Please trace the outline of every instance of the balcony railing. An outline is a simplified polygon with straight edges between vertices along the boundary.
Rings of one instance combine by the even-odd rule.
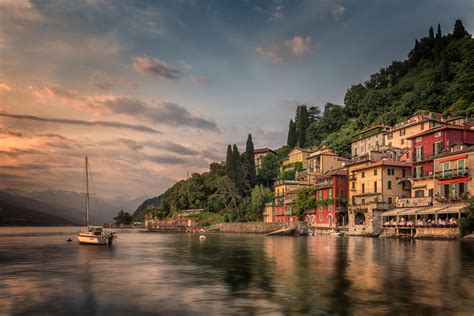
[[[453,196],[441,196],[437,194],[435,196],[435,200],[439,202],[456,202],[467,201],[469,196],[468,195],[467,193],[462,193],[464,194],[461,194]]]
[[[422,154],[424,155],[418,155],[414,154],[413,157],[413,163],[422,162],[428,161],[433,159],[434,155]]]
[[[467,168],[462,168],[452,169],[440,171],[435,172],[435,178],[438,179],[452,179],[469,176],[470,173],[468,168],[466,167]]]
[[[315,186],[316,189],[331,188],[333,186],[333,182],[331,181],[328,182],[316,183]]]

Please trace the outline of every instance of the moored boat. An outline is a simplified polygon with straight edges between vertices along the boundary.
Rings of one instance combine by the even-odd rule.
[[[78,233],[77,237],[79,244],[104,245],[111,245],[116,238],[115,233],[113,232],[105,232],[103,228],[99,226],[91,226],[89,222],[90,217],[89,216],[89,168],[88,159],[86,156],[85,161],[85,185],[86,189],[85,196],[86,222],[87,229]]]

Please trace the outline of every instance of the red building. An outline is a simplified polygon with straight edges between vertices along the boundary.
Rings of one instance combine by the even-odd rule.
[[[453,125],[443,125],[409,137],[412,144],[413,173],[412,196],[414,197],[433,196],[434,189],[433,178],[433,157],[449,151],[451,146],[458,144],[474,144],[474,130],[471,130],[468,125],[459,126]]]
[[[315,190],[316,206],[314,210],[307,211],[305,217],[305,221],[309,222],[311,226],[322,227],[335,227],[339,225],[347,224],[347,210],[348,188],[348,172],[346,168],[342,168],[329,171],[322,175],[316,177]]]
[[[294,202],[297,196],[297,189],[289,191],[284,193],[284,197],[279,198],[275,199],[274,220],[276,222],[298,222],[298,216],[296,211],[294,207]]]

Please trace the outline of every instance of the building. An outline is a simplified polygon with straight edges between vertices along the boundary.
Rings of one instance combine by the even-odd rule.
[[[385,132],[389,130],[388,126],[381,125],[377,125],[372,127],[355,134],[352,138],[351,149],[351,154],[353,158],[361,157],[367,155],[372,149],[376,149],[380,146],[385,145]]]
[[[343,167],[344,163],[346,163],[351,160],[338,156],[332,151],[328,147],[324,147],[320,149],[309,154],[305,165],[302,170],[299,171],[296,176],[297,180],[310,184],[314,184],[316,177],[325,173],[332,170],[338,169]]]
[[[381,233],[380,215],[384,211],[393,208],[393,204],[398,197],[410,197],[410,186],[407,179],[411,176],[411,164],[406,162],[383,159],[379,161],[372,161],[368,160],[355,162],[348,166],[349,182],[349,234],[370,235]]]
[[[307,210],[305,213],[305,221],[309,223],[309,226],[321,228],[333,228],[347,224],[347,209],[348,187],[348,172],[347,168],[339,168],[341,169],[332,170],[316,177],[314,186],[315,190],[315,201],[316,206],[314,210]]]
[[[296,215],[292,214],[293,210],[293,202],[296,197],[297,193],[297,189],[308,187],[308,185],[298,181],[290,180],[280,180],[275,182],[274,189],[274,199],[271,211],[272,216],[266,219],[275,222],[283,222],[296,221],[298,220]],[[267,207],[265,211],[269,211]],[[266,212],[268,214],[271,212]]]
[[[470,146],[466,148],[460,146],[460,150],[446,153],[436,156],[434,160],[434,177],[435,181],[434,185],[435,189],[435,201],[440,203],[445,202],[451,202],[464,201],[469,197],[474,195],[474,187],[472,184],[472,171],[474,167],[474,146]]]
[[[434,157],[449,151],[451,146],[458,144],[474,144],[474,130],[470,130],[467,126],[442,125],[406,138],[412,143],[411,153],[413,164],[413,183],[411,196],[416,197],[433,196],[434,189],[434,185],[433,176],[434,178],[433,161]]]
[[[263,221],[266,222],[274,222],[274,213],[273,215],[274,207],[274,202],[272,201],[273,202],[266,203],[264,208],[263,215]]]
[[[260,169],[262,165],[263,159],[263,158],[266,154],[271,153],[276,155],[276,152],[268,148],[260,148],[254,150],[254,157],[255,165],[256,169]]]
[[[418,114],[412,115],[406,120],[394,126],[388,131],[384,132],[385,144],[394,147],[402,149],[407,148],[411,148],[410,137],[414,135],[430,129],[440,125],[441,121],[441,114],[433,112],[421,112]]]

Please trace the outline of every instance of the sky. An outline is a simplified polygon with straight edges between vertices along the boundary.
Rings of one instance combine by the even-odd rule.
[[[327,102],[342,104],[346,90],[353,84],[364,82],[373,73],[397,59],[404,59],[417,38],[425,36],[430,26],[440,23],[443,33],[451,32],[455,19],[461,19],[469,32],[474,33],[474,1],[373,0],[359,1],[327,0],[301,1],[239,1],[235,0],[193,1],[176,0],[162,1],[85,0],[69,1],[0,0],[0,187],[10,187],[28,191],[51,189],[81,191],[84,157],[88,155],[93,171],[97,194],[108,197],[156,196],[191,173],[206,171],[210,162],[224,160],[227,145],[236,143],[242,149],[248,133],[252,134],[255,146],[277,148],[285,143],[288,124],[298,104],[322,106]]]

